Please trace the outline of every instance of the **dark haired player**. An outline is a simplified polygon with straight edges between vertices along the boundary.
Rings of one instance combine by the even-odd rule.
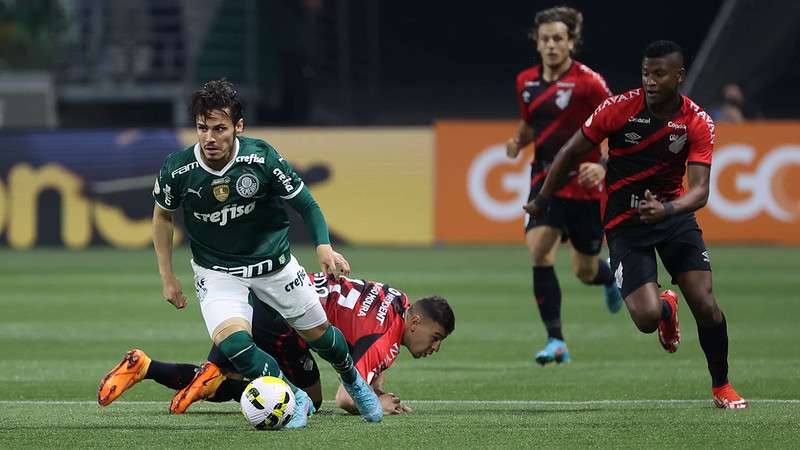
[[[521,117],[517,134],[506,143],[508,157],[516,158],[523,147],[533,143],[535,154],[531,169],[530,201],[538,193],[557,151],[581,125],[584,119],[611,93],[602,77],[572,57],[581,40],[582,14],[573,8],[557,7],[537,12],[531,34],[542,62],[518,74],[516,85]],[[572,264],[575,275],[584,283],[603,286],[607,307],[612,313],[621,309],[622,299],[606,259],[599,258],[603,237],[600,215],[601,181],[605,174],[598,145],[571,166],[570,180],[548,199],[548,212],[535,218],[528,217],[525,224],[525,238],[533,264],[533,290],[540,314],[548,335],[547,345],[534,358],[541,364],[569,361],[569,355],[562,331],[561,314],[561,292],[554,268],[556,250],[562,240],[568,238],[572,245]]]
[[[252,307],[248,303],[249,291],[276,310],[319,355],[333,365],[366,421],[379,422],[383,415],[378,399],[354,367],[350,353],[340,331],[329,323],[304,269],[291,253],[288,238],[289,219],[282,205],[287,204],[299,213],[312,236],[322,270],[329,273],[349,272],[349,265],[343,256],[333,251],[322,211],[300,178],[278,152],[266,142],[241,135],[244,128],[243,109],[235,87],[223,79],[207,82],[201,89],[193,93],[189,110],[197,132],[198,144],[168,155],[157,177],[153,192],[155,203],[153,218],[154,242],[164,298],[178,309],[185,307],[186,299],[172,268],[172,241],[175,211],[182,206],[184,223],[190,240],[197,298],[210,337],[239,373],[251,379],[264,375],[282,376],[277,361],[254,344],[251,332]],[[313,412],[311,401],[303,391],[293,386],[300,410]],[[286,428],[303,428],[306,424],[306,414],[295,414]]]
[[[399,354],[400,346],[405,346],[414,358],[424,357],[439,351],[442,342],[455,328],[454,314],[447,301],[439,296],[426,297],[410,304],[406,294],[380,282],[329,276],[319,273],[310,276],[331,323],[342,331],[352,352],[356,368],[379,397],[385,414],[397,414],[412,411],[393,394],[385,392],[383,372],[391,366]],[[239,399],[247,382],[223,374],[234,374],[236,369],[215,345],[209,354],[208,361],[199,368],[190,364],[168,363],[152,360],[141,350],[135,349],[128,352],[123,359],[101,382],[98,392],[98,401],[103,407],[111,403],[130,387],[144,379],[152,379],[172,389],[178,390],[171,403],[170,413],[184,413],[191,403],[203,399],[216,402]],[[278,313],[264,303],[253,299],[253,338],[260,348],[275,356],[286,377],[309,394],[317,409],[322,401],[319,372],[315,362],[305,343]],[[336,397],[336,405],[354,414],[359,414],[352,399],[340,384]]]
[[[549,198],[565,180],[572,164],[605,138],[609,140],[608,171],[605,180],[607,199],[604,212],[605,233],[609,244],[612,266],[632,319],[640,331],[650,334],[657,329],[660,343],[670,353],[676,351],[680,341],[677,293],[668,290],[658,294],[656,250],[672,279],[679,287],[696,320],[701,348],[705,353],[712,382],[712,394],[715,405],[720,408],[746,408],[749,404],[732,387],[728,379],[728,342],[726,320],[713,295],[710,260],[694,212],[706,204],[709,193],[709,181],[715,126],[709,115],[690,99],[679,94],[679,87],[685,77],[684,60],[681,48],[672,41],[656,41],[646,47],[642,63],[642,87],[605,100],[559,152],[540,192],[525,208],[533,217],[546,210]],[[688,190],[683,188],[682,179],[688,170]]]

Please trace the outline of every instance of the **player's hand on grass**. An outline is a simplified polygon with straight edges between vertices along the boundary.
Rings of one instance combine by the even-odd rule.
[[[515,138],[510,138],[506,143],[506,153],[509,158],[516,158],[520,152],[521,149],[519,140]]]
[[[655,197],[648,188],[644,194],[645,199],[639,203],[638,210],[642,222],[647,223],[653,223],[661,221],[666,217],[666,213],[663,204],[655,198]]]
[[[578,182],[583,188],[595,188],[601,183],[605,176],[606,172],[605,168],[601,164],[588,162],[584,162],[579,165]]]
[[[174,276],[169,276],[162,279],[162,296],[177,309],[181,309],[185,307],[187,301],[185,296],[182,291],[180,281]]]
[[[413,412],[413,409],[401,403],[400,399],[392,393],[386,393],[379,396],[379,399],[382,405],[385,415],[393,415],[406,413]]]
[[[338,279],[339,275],[350,275],[350,264],[342,255],[332,249],[331,245],[327,244],[322,244],[317,247],[317,254],[319,263],[321,268],[324,273],[332,275]]]

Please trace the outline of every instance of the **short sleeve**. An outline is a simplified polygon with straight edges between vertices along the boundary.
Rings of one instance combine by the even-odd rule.
[[[605,81],[600,75],[595,73],[587,77],[587,99],[592,108],[595,108],[601,104],[604,100],[612,95],[612,94]]]
[[[180,191],[175,187],[175,182],[171,175],[169,157],[162,166],[156,178],[152,193],[154,200],[160,208],[170,211],[174,211],[180,207],[180,196],[176,194]]]
[[[530,116],[528,108],[528,105],[531,101],[530,97],[530,93],[525,91],[525,86],[523,74],[519,74],[516,80],[516,91],[518,104],[520,112],[520,119],[529,124],[530,120]]]
[[[300,193],[304,187],[304,183],[300,177],[286,160],[275,150],[271,148],[270,153],[270,165],[268,169],[271,173],[271,182],[270,180],[271,191],[275,193],[283,199],[286,200],[292,199]]]
[[[362,356],[358,360],[355,364],[355,368],[369,384],[377,375],[390,366],[394,359],[390,354],[392,347],[388,334],[384,334],[372,344]],[[400,349],[394,349],[395,353]],[[385,364],[388,359],[389,364]],[[397,353],[393,356],[396,357]]]
[[[612,113],[613,109],[612,107],[607,107],[605,100],[596,109],[586,120],[582,127],[582,132],[588,140],[597,145],[607,138],[611,130]]]
[[[713,148],[715,139],[715,126],[710,117],[704,114],[705,119],[701,116],[696,117],[695,120],[691,121],[688,129],[689,149],[687,158],[687,162],[711,166]]]

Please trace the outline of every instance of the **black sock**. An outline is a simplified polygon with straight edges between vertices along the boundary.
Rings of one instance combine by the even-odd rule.
[[[667,320],[671,317],[672,313],[672,308],[670,304],[665,300],[661,299],[662,306],[661,319],[662,320]]]
[[[224,379],[212,397],[206,399],[206,401],[213,402],[223,402],[231,400],[239,401],[241,396],[249,382],[247,381],[232,379]]]
[[[151,379],[165,386],[174,390],[178,390],[188,385],[194,377],[196,372],[200,367],[190,364],[168,363],[152,360],[144,379]]]
[[[708,367],[712,380],[712,387],[719,387],[728,383],[728,344],[727,325],[724,315],[721,323],[713,325],[709,327],[701,327],[698,323],[698,334],[701,347],[706,356]]]
[[[615,282],[613,274],[609,265],[607,261],[602,258],[598,258],[598,269],[597,273],[595,277],[590,284],[595,285],[604,285],[608,286]]]
[[[561,297],[560,287],[553,266],[545,267],[533,267],[533,278],[534,294],[542,320],[547,330],[548,337],[563,340],[560,317]]]

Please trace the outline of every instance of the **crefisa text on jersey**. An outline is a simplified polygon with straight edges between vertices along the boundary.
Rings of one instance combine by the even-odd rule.
[[[212,213],[202,213],[194,212],[193,216],[197,219],[204,222],[218,223],[220,227],[225,226],[229,221],[229,219],[237,218],[251,213],[255,208],[257,202],[252,202],[246,205],[242,205],[232,204],[224,206],[220,211],[216,211]]]

